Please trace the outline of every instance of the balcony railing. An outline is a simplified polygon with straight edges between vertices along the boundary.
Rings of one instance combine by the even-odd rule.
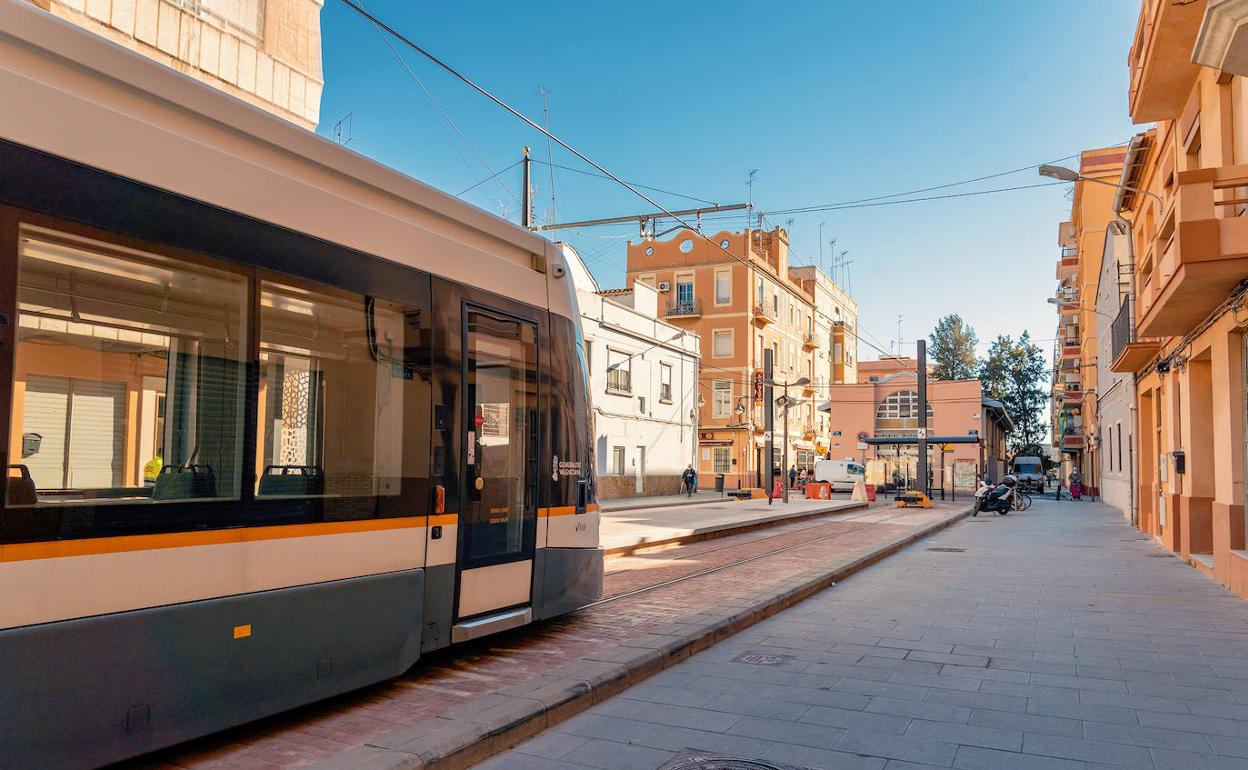
[[[666,307],[665,316],[669,318],[678,317],[696,317],[702,315],[702,305],[700,300],[696,299],[684,300],[669,301]]]
[[[1113,359],[1117,359],[1129,343],[1134,341],[1135,333],[1130,310],[1130,298],[1126,298],[1122,303],[1118,312],[1111,325],[1111,354]]]
[[[1077,258],[1078,254],[1078,248],[1073,246],[1071,247],[1061,247],[1060,258],[1064,260],[1068,258]]]
[[[773,322],[777,320],[777,311],[767,305],[762,303],[756,303],[753,309],[754,318],[761,323],[765,324]]]
[[[803,349],[810,350],[816,348],[818,345],[818,340],[816,334],[812,332],[808,332],[803,335]]]

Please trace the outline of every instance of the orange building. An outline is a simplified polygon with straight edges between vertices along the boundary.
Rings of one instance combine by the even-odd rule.
[[[1132,254],[1128,292],[1113,327],[1111,371],[1135,375],[1138,447],[1135,473],[1139,528],[1239,595],[1248,597],[1248,556],[1245,552],[1245,379],[1248,375],[1248,310],[1248,193],[1248,39],[1235,33],[1248,19],[1243,3],[1145,1],[1129,55],[1131,116],[1138,123],[1156,122],[1156,130],[1139,135],[1132,144],[1114,205],[1130,223]]]
[[[646,282],[659,289],[663,317],[680,328],[698,333],[703,341],[699,386],[699,474],[707,480],[722,472],[729,487],[755,487],[765,484],[765,433],[762,386],[765,351],[772,351],[775,381],[788,383],[807,377],[811,384],[788,391],[795,401],[788,414],[789,464],[809,467],[829,450],[828,414],[819,410],[835,377],[851,377],[856,360],[857,305],[828,278],[812,268],[790,267],[787,232],[778,227],[773,230],[750,229],[740,233],[721,232],[707,238],[690,231],[681,231],[668,241],[649,239],[627,245],[627,283]],[[774,438],[777,464],[781,462],[784,411],[776,409]]]
[[[871,374],[868,383],[835,385],[829,389],[831,441],[830,455],[836,459],[852,458],[865,462],[868,482],[881,486],[897,479],[914,480],[916,472],[919,408],[915,362],[913,358],[891,358],[876,362],[861,362],[862,373],[875,370],[884,374]],[[1005,469],[1005,436],[1013,427],[1001,403],[984,397],[980,380],[928,380],[925,424],[929,436],[956,439],[947,443],[935,441],[928,444],[928,462],[934,488],[972,490],[978,477],[1001,478]],[[905,443],[884,443],[900,440]]]
[[[1080,471],[1086,492],[1096,495],[1099,484],[1097,405],[1097,333],[1109,319],[1099,317],[1095,307],[1108,225],[1116,216],[1113,205],[1117,183],[1122,172],[1126,148],[1114,147],[1083,151],[1080,156],[1079,173],[1082,178],[1075,183],[1071,220],[1060,225],[1058,240],[1061,251],[1057,267],[1058,332],[1056,338],[1051,413],[1054,445],[1061,451],[1063,462],[1059,474],[1064,480],[1075,468]]]

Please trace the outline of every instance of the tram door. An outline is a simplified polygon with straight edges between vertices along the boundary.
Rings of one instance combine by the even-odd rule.
[[[464,330],[463,386],[466,432],[462,460],[464,487],[461,527],[457,620],[480,618],[482,623],[520,621],[530,602],[537,515],[537,327],[531,322],[466,305],[463,312]]]

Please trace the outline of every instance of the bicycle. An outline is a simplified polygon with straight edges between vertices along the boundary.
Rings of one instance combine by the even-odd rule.
[[[1011,505],[1012,509],[1016,511],[1023,511],[1030,507],[1032,500],[1028,494],[1019,490],[1015,490],[1012,498]]]

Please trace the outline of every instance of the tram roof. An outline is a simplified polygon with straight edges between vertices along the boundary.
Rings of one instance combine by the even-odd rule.
[[[371,254],[505,294],[534,301],[540,287],[541,305],[546,307],[545,264],[560,257],[554,243],[512,223],[53,15],[27,3],[0,1],[0,101],[11,108],[0,111],[0,138]],[[520,267],[533,278],[507,268]]]

